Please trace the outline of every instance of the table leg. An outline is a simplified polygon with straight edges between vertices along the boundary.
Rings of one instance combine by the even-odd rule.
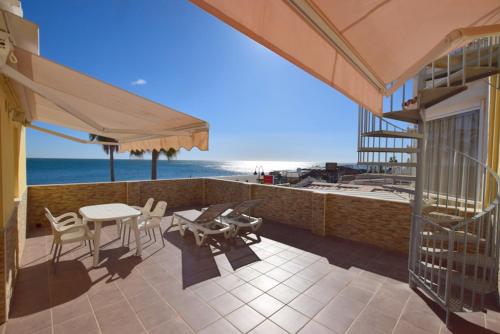
[[[116,222],[117,232],[118,237],[120,240],[121,236],[121,221],[122,220],[118,219],[114,222]]]
[[[136,254],[137,256],[141,256],[142,254],[142,244],[140,238],[140,234],[138,224],[138,217],[133,217],[131,223],[130,221],[131,227],[134,231],[135,240],[136,246]]]
[[[93,263],[94,267],[97,267],[99,262],[100,241],[101,227],[101,222],[94,222],[95,229],[94,236],[94,254]]]

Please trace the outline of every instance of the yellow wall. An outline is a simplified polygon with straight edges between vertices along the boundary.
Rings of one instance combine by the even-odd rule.
[[[26,191],[26,166],[25,143],[25,129],[18,123],[12,121],[6,105],[13,108],[16,106],[14,98],[9,94],[9,90],[2,77],[2,82],[0,85],[0,177],[0,207],[1,227],[5,227],[5,225],[11,216],[15,207],[15,199],[21,196]]]
[[[26,234],[26,218],[27,198],[26,175],[25,132],[25,128],[19,123],[12,121],[14,111],[22,112],[17,107],[17,101],[8,83],[4,77],[0,76],[0,207],[0,226],[1,230],[0,237],[0,324],[8,320],[8,315],[11,298],[24,246]]]
[[[491,77],[490,76],[488,116],[488,138],[487,165],[500,175],[500,107],[500,90],[497,88],[500,87],[500,75],[496,75]],[[487,181],[486,203],[493,199],[495,188],[493,185],[495,180],[488,178]]]

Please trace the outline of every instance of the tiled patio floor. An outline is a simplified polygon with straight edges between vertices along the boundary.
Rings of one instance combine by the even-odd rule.
[[[406,283],[406,256],[389,252],[370,246],[339,239],[317,237],[308,232],[279,224],[265,223],[261,240],[239,240],[224,250],[195,247],[193,235],[182,238],[175,229],[164,233],[166,246],[143,237],[145,248],[142,261],[118,241],[116,226],[106,226],[103,231],[103,243],[107,243],[101,254],[101,267],[93,270],[87,247],[79,247],[63,255],[55,275],[49,259],[51,236],[34,236],[28,239],[16,288],[9,321],[5,327],[6,333],[122,333],[286,333],[444,333],[448,332],[442,321],[444,313],[423,295],[410,290]],[[453,332],[490,333],[500,330],[500,313],[489,311],[485,313],[464,314],[452,318]],[[165,228],[169,224],[171,217],[164,219]]]

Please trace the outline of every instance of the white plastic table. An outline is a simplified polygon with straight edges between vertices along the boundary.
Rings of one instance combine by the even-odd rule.
[[[99,262],[100,238],[101,230],[101,225],[103,221],[110,221],[114,220],[117,224],[117,228],[119,228],[119,222],[123,219],[129,218],[132,219],[130,225],[134,232],[136,247],[136,256],[142,256],[142,248],[137,220],[141,213],[140,211],[122,203],[112,203],[110,204],[87,206],[80,208],[79,212],[83,218],[84,223],[91,221],[95,223],[94,246],[94,250],[93,263],[94,267],[97,267]]]

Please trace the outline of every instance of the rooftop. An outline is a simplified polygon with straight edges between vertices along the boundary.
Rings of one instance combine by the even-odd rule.
[[[407,283],[407,256],[368,245],[338,238],[316,236],[308,231],[273,222],[265,221],[260,240],[253,238],[241,238],[221,249],[214,246],[198,248],[189,234],[182,238],[174,228],[164,232],[165,246],[143,235],[144,251],[142,261],[132,255],[134,250],[121,245],[115,225],[103,227],[101,265],[94,270],[87,246],[78,246],[70,251],[65,248],[55,274],[50,261],[51,236],[43,231],[30,235],[27,242],[15,290],[9,322],[5,326],[5,333],[193,333],[287,333],[448,333],[444,323],[444,312],[423,294],[410,290]],[[452,315],[453,332],[486,333],[500,332],[500,313],[488,309],[488,312]],[[162,223],[165,228],[170,225],[171,217],[165,217]]]
[[[313,182],[305,187],[305,189],[309,189],[324,193],[328,193],[367,198],[409,203],[410,199],[409,195],[405,193],[389,190],[381,186],[367,185],[357,185],[337,183]]]

